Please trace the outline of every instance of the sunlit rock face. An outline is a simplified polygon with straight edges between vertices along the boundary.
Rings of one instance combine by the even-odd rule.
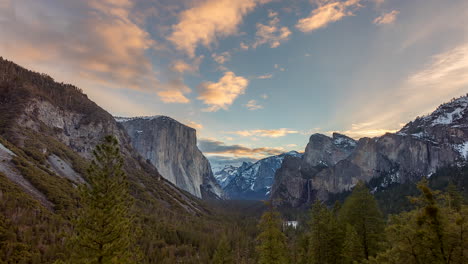
[[[378,178],[381,184],[375,188],[385,188],[389,185],[407,182],[416,182],[425,177],[429,177],[440,168],[455,164],[462,164],[467,162],[468,154],[468,97],[464,96],[438,107],[436,111],[426,116],[420,117],[404,126],[398,133],[388,133],[382,136],[374,138],[362,138],[357,142],[343,135],[335,134],[331,137],[315,134],[311,136],[302,159],[288,159],[283,162],[282,166],[276,173],[271,199],[276,203],[282,205],[299,206],[309,203],[315,198],[327,200],[330,194],[335,194],[350,190],[359,181],[367,182]]]
[[[131,144],[135,150],[157,168],[162,176],[180,188],[189,192],[198,197],[223,197],[222,190],[214,178],[209,162],[197,147],[196,130],[184,125],[173,119],[165,116],[156,116],[152,117],[147,117],[126,119],[116,118],[123,126],[131,138]]]

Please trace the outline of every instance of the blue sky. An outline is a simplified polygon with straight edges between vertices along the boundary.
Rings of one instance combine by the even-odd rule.
[[[270,0],[64,0],[0,0],[0,55],[34,70],[47,73],[58,80],[78,85],[96,102],[111,113],[118,116],[167,115],[197,129],[201,149],[213,159],[256,159],[290,150],[303,150],[311,134],[337,131],[356,138],[379,135],[397,130],[405,123],[434,109],[441,103],[468,92],[468,2],[463,0],[294,0],[290,1]]]

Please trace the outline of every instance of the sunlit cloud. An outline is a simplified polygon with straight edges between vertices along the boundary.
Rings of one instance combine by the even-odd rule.
[[[203,125],[194,121],[188,121],[187,120],[186,125],[195,129],[203,129]]]
[[[217,155],[237,157],[242,157],[255,158],[257,159],[265,157],[275,155],[279,155],[285,151],[282,147],[274,148],[263,147],[259,148],[252,148],[241,145],[227,145],[223,142],[212,139],[200,139],[198,145],[199,149],[206,155]]]
[[[78,1],[67,0],[61,1],[60,15],[44,0],[24,1],[11,1],[9,6],[2,7],[2,19],[0,25],[2,36],[0,40],[0,52],[19,63],[37,70],[47,71],[51,74],[66,72],[70,76],[76,76],[75,78],[85,78],[110,87],[137,89],[150,89],[157,84],[152,64],[147,58],[145,52],[156,44],[146,30],[133,22],[130,11],[133,6],[133,2],[128,0]]]
[[[397,16],[400,12],[396,10],[391,11],[391,12],[383,14],[375,19],[373,22],[378,25],[389,24],[390,24],[394,23],[397,17]]]
[[[355,139],[359,139],[365,137],[370,137],[370,138],[379,136],[383,135],[387,133],[394,133],[398,131],[400,129],[389,129],[375,128],[375,125],[372,123],[361,123],[357,124],[352,124],[351,128],[349,130],[339,131],[334,131],[332,132],[337,132],[345,135]]]
[[[177,60],[173,61],[171,66],[170,69],[174,72],[182,74],[185,73],[197,73],[199,70],[200,63],[201,63],[204,57],[205,56],[200,56],[196,58],[190,63],[188,63],[183,60]]]
[[[285,68],[282,67],[278,64],[274,64],[274,68],[280,71],[285,71]]]
[[[190,101],[186,96],[186,94],[190,93],[191,89],[185,85],[181,79],[175,79],[168,82],[168,83],[164,85],[164,89],[158,92],[157,93],[157,94],[163,102],[168,103],[189,103]]]
[[[213,60],[219,64],[224,64],[226,62],[230,60],[231,56],[232,55],[228,52],[224,52],[220,54],[213,53],[212,56]]]
[[[287,41],[291,35],[291,31],[287,27],[278,25],[280,21],[278,17],[278,13],[269,11],[269,16],[271,19],[267,25],[259,23],[257,23],[256,42],[251,46],[254,48],[264,44],[269,44],[270,48],[275,48],[279,46],[283,42]]]
[[[271,79],[273,76],[273,74],[264,74],[266,75],[261,75],[256,78],[258,79]]]
[[[261,97],[261,98],[265,100],[269,98],[270,97],[266,94],[263,94],[259,96]]]
[[[263,109],[263,106],[259,104],[256,100],[249,100],[245,106],[247,109],[252,111],[255,110]]]
[[[248,50],[249,48],[249,47],[246,43],[242,42],[240,44],[240,48],[243,50]]]
[[[276,138],[283,137],[289,134],[296,134],[301,133],[298,131],[285,128],[281,128],[279,129],[265,130],[261,129],[251,130],[244,130],[227,132],[224,133],[230,134],[234,134],[239,136],[248,137],[255,137],[255,136],[259,137],[263,137]]]
[[[318,1],[317,3],[318,7],[312,11],[308,17],[300,19],[296,25],[299,30],[303,32],[309,32],[325,27],[329,24],[338,21],[347,16],[353,16],[353,9],[360,7],[360,0],[348,0],[346,1]]]
[[[173,30],[168,38],[179,50],[183,51],[191,57],[194,57],[197,46],[201,44],[208,47],[219,39],[236,33],[239,25],[246,14],[250,12],[258,5],[269,2],[271,0],[245,0],[241,1],[223,0],[207,0],[198,2],[192,7],[182,12],[179,16],[179,22],[173,26]]]
[[[205,111],[212,112],[217,111],[221,109],[227,110],[237,97],[245,92],[249,82],[247,79],[241,76],[237,76],[232,72],[225,72],[223,77],[220,78],[218,82],[205,82],[199,85],[199,95],[198,99],[203,101],[203,103],[209,106]]]

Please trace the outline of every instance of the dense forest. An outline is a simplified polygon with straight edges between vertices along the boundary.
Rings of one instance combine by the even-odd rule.
[[[363,182],[359,183],[341,204],[339,200],[331,206],[319,201],[314,202],[306,215],[301,217],[299,227],[285,225],[286,216],[270,204],[223,202],[211,202],[207,207],[212,208],[210,215],[182,218],[178,215],[170,215],[163,211],[153,214],[145,214],[132,196],[126,175],[122,169],[123,161],[116,138],[108,137],[95,150],[94,159],[86,171],[88,183],[65,191],[73,193],[72,198],[57,191],[57,200],[64,200],[63,204],[52,212],[24,193],[0,173],[0,251],[1,263],[257,263],[264,264],[289,263],[468,263],[468,207],[463,196],[454,184],[448,184],[444,191],[431,190],[427,179],[417,184],[418,195],[406,198],[412,207],[397,214],[384,214],[379,207],[379,203]],[[440,172],[456,174],[461,171],[452,169]],[[62,183],[46,182],[57,186]],[[24,170],[35,170],[29,167]]]

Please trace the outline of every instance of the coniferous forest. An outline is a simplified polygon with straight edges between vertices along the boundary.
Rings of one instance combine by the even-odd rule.
[[[468,264],[468,0],[0,0],[0,264]]]
[[[305,263],[466,263],[468,259],[468,207],[462,193],[451,183],[443,190],[432,190],[427,179],[417,183],[418,195],[407,197],[412,209],[395,214],[384,214],[374,196],[362,182],[358,183],[343,203],[338,201],[330,206],[318,200],[311,204],[307,213],[296,214],[301,220],[298,227],[287,226],[280,208],[274,208],[271,203],[261,204],[238,203],[210,204],[214,209],[212,215],[197,216],[187,219],[177,219],[163,213],[155,215],[155,223],[142,214],[142,209],[138,209],[130,192],[126,174],[122,170],[123,161],[116,138],[109,136],[94,150],[94,158],[87,171],[87,182],[73,190],[75,198],[68,209],[54,215],[7,182],[3,174],[1,188],[0,249],[2,263],[259,263],[264,264]]]

